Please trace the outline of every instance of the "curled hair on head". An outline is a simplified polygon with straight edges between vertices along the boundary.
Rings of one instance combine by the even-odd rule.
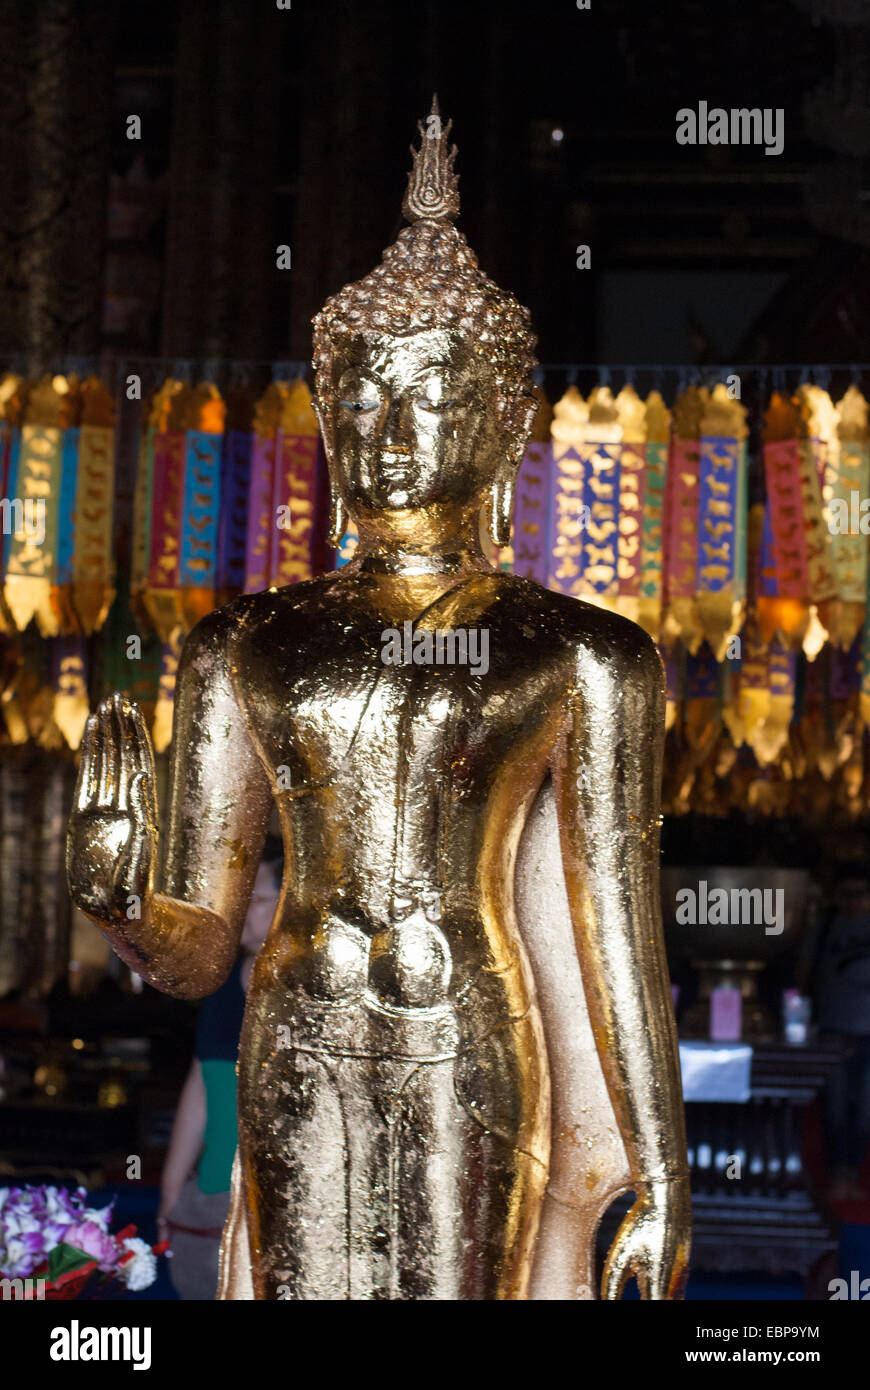
[[[435,139],[420,126],[421,149],[412,151],[414,162],[402,211],[410,223],[384,252],[382,262],[367,277],[347,285],[330,298],[314,318],[314,363],[317,395],[324,405],[329,399],[335,353],[349,338],[374,334],[403,336],[431,329],[455,329],[467,336],[476,354],[491,363],[496,389],[505,396],[531,396],[533,389],[535,335],[531,331],[529,312],[511,294],[503,291],[480,270],[476,256],[453,223],[459,209],[458,182],[452,167],[456,149],[447,150],[449,126],[441,127],[435,100],[428,125],[437,120]]]

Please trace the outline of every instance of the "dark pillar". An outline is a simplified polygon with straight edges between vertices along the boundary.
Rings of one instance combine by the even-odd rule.
[[[284,239],[274,225],[275,160],[282,26],[295,24],[294,12],[263,4],[244,5],[235,0],[184,0],[179,21],[173,124],[162,351],[169,356],[258,358],[271,355],[271,300],[282,272],[276,268],[276,244]]]
[[[113,98],[112,44],[113,6],[104,0],[0,0],[0,109],[3,118],[0,157],[0,353],[26,352],[35,371],[63,354],[90,355],[99,351],[102,302],[107,186]]]
[[[360,5],[354,0],[339,0],[311,13],[304,36],[306,59],[301,89],[299,174],[297,179],[291,335],[292,356],[307,359],[311,349],[311,318],[326,298],[347,283],[368,273],[401,226],[400,204],[411,156],[406,151],[423,110],[405,109],[401,123],[391,123],[391,97],[400,79],[408,75],[400,69],[397,49],[406,29],[395,11],[384,5]]]

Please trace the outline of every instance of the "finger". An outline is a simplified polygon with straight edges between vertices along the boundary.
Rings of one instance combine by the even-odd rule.
[[[96,807],[104,807],[106,803],[107,761],[106,742],[106,723],[104,701],[97,708],[95,716],[94,741],[95,757]]]
[[[101,703],[98,712],[100,723],[102,757],[101,764],[99,790],[99,802],[103,808],[115,809],[117,798],[117,771],[118,757],[113,722],[113,705],[111,700],[106,700]]]
[[[145,774],[140,771],[136,771],[131,779],[129,791],[129,799],[133,822],[143,829],[147,826],[146,810],[147,779]]]
[[[146,801],[147,795],[145,775],[137,771],[130,784],[129,799],[133,823],[130,837],[121,858],[120,879],[131,892],[140,894],[146,890],[151,860],[151,830],[147,818]]]
[[[96,764],[97,760],[96,741],[97,717],[92,713],[88,718],[82,736],[80,761],[73,803],[76,811],[83,812],[93,809],[95,804],[97,791]]]
[[[127,810],[130,782],[139,767],[137,748],[130,710],[125,700],[120,694],[115,694],[113,704],[114,723],[119,753],[118,778],[117,793],[119,810]]]
[[[155,764],[152,743],[144,719],[138,706],[131,702],[132,724],[136,743],[138,768],[144,775],[155,825],[157,818],[157,810],[155,792]]]

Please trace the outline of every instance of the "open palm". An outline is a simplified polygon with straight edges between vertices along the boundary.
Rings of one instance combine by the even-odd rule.
[[[138,706],[117,693],[105,701],[87,721],[67,840],[67,873],[72,899],[81,909],[99,920],[110,922],[127,916],[133,898],[141,902],[148,889],[158,827],[153,749]]]

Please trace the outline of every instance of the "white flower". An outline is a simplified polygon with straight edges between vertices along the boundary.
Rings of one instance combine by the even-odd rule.
[[[41,1228],[40,1222],[27,1212],[17,1214],[10,1214],[5,1218],[4,1223],[7,1238],[14,1237],[34,1232],[38,1232]]]
[[[87,1208],[81,1215],[79,1219],[83,1221],[87,1221],[97,1226],[103,1231],[108,1233],[109,1225],[112,1215],[112,1204],[101,1209]]]
[[[46,1213],[48,1220],[57,1225],[71,1225],[77,1218],[65,1201],[59,1197],[57,1188],[48,1187],[46,1191]]]
[[[123,1250],[135,1252],[132,1258],[121,1266],[120,1273],[128,1288],[133,1292],[140,1291],[148,1287],[155,1281],[157,1273],[157,1262],[148,1243],[138,1238],[128,1238],[123,1241]]]

